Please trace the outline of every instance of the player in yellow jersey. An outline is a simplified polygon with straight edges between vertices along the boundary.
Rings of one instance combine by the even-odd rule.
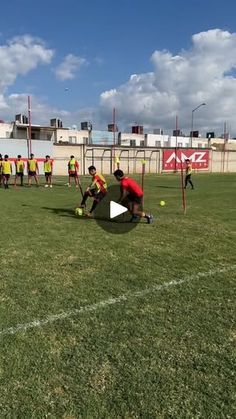
[[[46,155],[44,162],[44,170],[46,182],[45,187],[49,187],[52,188],[52,178],[53,166],[53,162],[49,155]]]
[[[38,178],[37,176],[39,173],[38,163],[36,159],[34,157],[34,153],[33,155],[31,152],[30,157],[27,162],[28,180],[28,186],[31,186],[32,181],[32,177],[34,177],[35,181],[37,186],[39,186]]]
[[[190,186],[191,184],[191,189],[194,189],[194,186],[191,179],[192,171],[192,165],[190,161],[190,159],[186,159],[185,161],[186,165],[186,170],[185,168],[186,173],[185,178],[185,184],[184,189],[186,189],[189,182]]]
[[[95,167],[91,165],[88,169],[89,173],[92,177],[92,182],[88,188],[87,188],[85,193],[84,193],[82,201],[79,207],[81,208],[85,208],[86,202],[89,196],[93,198],[93,202],[92,206],[90,210],[86,215],[90,217],[97,206],[105,196],[107,192],[107,184],[105,179],[102,175],[97,173]]]
[[[0,187],[2,187],[3,180],[2,171],[2,160],[3,162],[2,154],[0,154]]]
[[[76,187],[77,188],[79,187],[80,183],[78,172],[79,170],[79,164],[78,162],[72,154],[68,163],[68,174],[69,176],[68,187],[71,187],[71,179],[74,178]]]
[[[25,165],[24,161],[22,159],[21,155],[18,155],[16,160],[15,161],[15,181],[14,185],[15,187],[17,183],[17,179],[20,178],[20,185],[23,186],[23,181]]]
[[[12,173],[12,165],[10,161],[9,160],[9,156],[5,154],[4,159],[2,162],[2,170],[3,182],[5,189],[8,189],[9,187],[9,182],[10,176]]]

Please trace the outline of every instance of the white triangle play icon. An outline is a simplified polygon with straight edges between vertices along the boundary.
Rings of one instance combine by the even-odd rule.
[[[129,210],[125,207],[113,201],[110,201],[110,217],[111,219],[116,217],[123,213],[124,213]]]

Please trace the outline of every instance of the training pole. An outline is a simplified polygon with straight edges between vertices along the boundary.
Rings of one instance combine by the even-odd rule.
[[[115,159],[116,161],[115,157],[115,153],[116,139],[116,110],[114,106],[113,111],[113,156],[114,166],[113,166],[115,169],[115,162],[116,164]]]
[[[176,114],[176,119],[175,123],[176,121],[175,132],[176,130],[175,134],[176,132],[175,145],[175,156],[176,154],[175,163],[175,167],[174,171],[177,172],[177,138],[178,140],[177,136],[178,138],[177,132],[178,134],[178,117]]]
[[[186,215],[186,209],[187,211],[186,202],[186,196],[184,186],[184,181],[183,166],[182,157],[181,159],[181,181],[182,197],[182,206],[184,215]]]
[[[31,98],[32,97],[28,96],[28,125],[29,123],[28,132],[29,149],[28,155],[29,153],[29,156],[32,152],[32,135],[31,130],[32,132],[31,117]]]
[[[141,185],[143,193],[142,204],[143,207],[144,205],[144,185],[145,169],[146,161],[144,160],[141,161],[142,165],[142,172]]]

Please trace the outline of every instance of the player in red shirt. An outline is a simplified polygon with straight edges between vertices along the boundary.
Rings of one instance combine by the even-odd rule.
[[[119,169],[114,172],[114,175],[118,182],[120,182],[121,188],[121,195],[119,201],[121,204],[127,207],[132,215],[131,222],[135,221],[138,217],[146,219],[148,224],[153,223],[153,215],[147,214],[139,209],[142,205],[143,191],[139,185],[131,178],[125,176],[122,170]]]
[[[93,199],[93,203],[91,208],[89,212],[86,214],[89,218],[90,217],[96,208],[97,206],[105,196],[107,192],[107,184],[105,179],[102,175],[97,173],[96,169],[93,165],[88,168],[89,173],[92,177],[92,182],[83,195],[83,197],[82,201],[80,205],[80,208],[85,208],[86,202],[89,196]]]

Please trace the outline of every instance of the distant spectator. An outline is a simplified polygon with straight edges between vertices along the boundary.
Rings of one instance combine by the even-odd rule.
[[[20,180],[20,185],[23,186],[23,179],[24,175],[25,165],[24,161],[22,159],[21,155],[18,155],[16,160],[15,161],[15,181],[14,186],[16,186],[18,177]]]
[[[8,189],[9,187],[9,182],[10,176],[12,173],[12,165],[10,161],[9,160],[9,156],[5,154],[4,159],[2,162],[2,170],[3,182],[5,189]]]
[[[44,162],[44,170],[46,182],[45,187],[49,187],[52,188],[52,178],[53,166],[53,162],[52,158],[51,160],[49,155],[46,155]]]
[[[73,177],[75,182],[76,188],[80,187],[79,186],[79,177],[78,173],[79,169],[79,164],[78,162],[72,154],[68,163],[68,172],[69,176],[68,187],[71,187],[71,181]]]
[[[34,178],[37,186],[39,186],[38,178],[37,176],[39,173],[38,163],[36,159],[34,157],[34,153],[33,155],[31,152],[30,157],[27,162],[28,180],[28,186],[31,186],[32,181],[32,177]]]
[[[191,189],[194,189],[194,186],[191,180],[192,170],[192,165],[189,159],[187,159],[185,160],[186,166],[186,172],[185,181],[185,185],[184,189],[186,189],[189,182],[190,186],[191,184]]]

